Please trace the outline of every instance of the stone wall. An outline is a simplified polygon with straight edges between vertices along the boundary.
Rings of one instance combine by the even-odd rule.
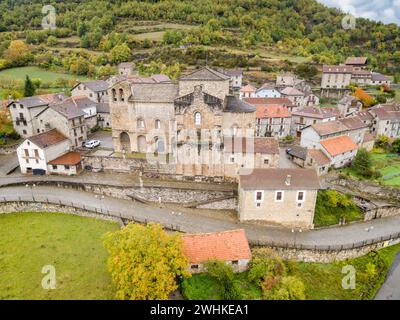
[[[19,212],[44,212],[63,213],[70,214],[99,219],[120,222],[119,218],[98,213],[95,213],[91,211],[75,208],[69,206],[53,204],[44,203],[22,202],[2,202],[0,205],[0,214],[3,214]]]
[[[10,154],[16,152],[16,150],[19,145],[20,144],[15,144],[10,146],[4,147],[0,147],[0,155],[5,155]]]
[[[138,171],[142,170],[145,172],[152,172],[161,174],[174,175],[176,172],[176,168],[175,164],[168,164],[161,161],[151,160],[146,159],[128,158],[124,159],[121,157],[101,156],[97,156],[83,155],[82,158],[83,162],[83,166],[89,165],[95,168],[102,168],[103,170],[107,170],[119,172],[127,172]]]
[[[201,209],[223,210],[237,210],[237,198],[229,198],[231,199],[227,199],[209,202],[210,203],[203,204],[196,206],[196,208]]]
[[[400,207],[390,206],[392,207],[383,207],[367,211],[364,214],[364,221],[367,221],[375,219],[393,216],[398,215],[400,214]]]
[[[367,254],[372,251],[381,249],[385,247],[400,243],[400,239],[393,239],[395,240],[382,241],[375,244],[366,245],[361,247],[352,249],[334,250],[308,250],[302,249],[284,248],[280,248],[268,246],[267,247],[275,251],[285,260],[291,260],[307,262],[330,263],[337,261],[342,261],[347,259],[351,259],[363,256]]]

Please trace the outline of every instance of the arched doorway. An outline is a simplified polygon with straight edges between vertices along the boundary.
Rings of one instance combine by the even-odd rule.
[[[131,153],[131,147],[130,138],[128,134],[129,133],[123,132],[120,135],[120,139],[121,149],[128,153]]]
[[[138,151],[141,153],[146,153],[147,151],[147,144],[145,136],[141,136],[143,135],[139,136],[138,135],[137,141],[138,147]]]

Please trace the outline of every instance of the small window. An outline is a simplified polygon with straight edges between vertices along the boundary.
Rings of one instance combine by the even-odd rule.
[[[202,123],[202,117],[200,113],[198,112],[196,112],[194,116],[195,116],[195,125],[201,125]]]
[[[269,159],[264,159],[264,164],[267,165],[269,164]]]
[[[199,266],[197,265],[192,265],[191,268],[193,270],[198,270],[199,268]]]
[[[156,120],[155,123],[155,128],[157,129],[161,129],[161,121],[160,120]]]
[[[231,163],[235,163],[235,157],[233,156],[231,156],[230,161]]]
[[[304,202],[305,198],[305,191],[298,191],[297,194],[297,201],[300,202]]]
[[[67,171],[68,169],[69,171],[70,167],[69,165],[65,165],[64,167]]]
[[[258,202],[262,202],[263,200],[264,192],[262,191],[256,191],[255,194],[255,201]]]
[[[237,260],[233,260],[232,263],[232,265],[236,265],[235,266],[239,264],[239,261]]]
[[[23,130],[23,134],[27,134],[27,131],[25,130]]]
[[[282,202],[283,200],[283,191],[276,191],[275,197],[275,201],[278,202]]]
[[[57,165],[52,165],[52,169],[55,170],[57,170]]]

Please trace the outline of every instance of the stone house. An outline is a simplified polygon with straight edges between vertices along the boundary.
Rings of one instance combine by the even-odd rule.
[[[76,106],[72,98],[57,104],[53,104],[49,106],[36,115],[35,117],[39,127],[40,132],[45,132],[51,129],[56,129],[69,139],[73,148],[81,147],[83,142],[87,139],[87,128],[85,122],[85,112],[84,112]]]
[[[372,82],[372,72],[368,70],[357,69],[353,69],[353,70],[351,78],[351,82],[356,84],[359,86],[363,86],[370,85]]]
[[[292,101],[292,103],[298,107],[302,107],[306,106],[308,99],[306,101],[305,96],[305,94],[299,90],[293,87],[286,87],[285,89],[281,90],[281,93],[282,97],[287,98]]]
[[[304,82],[304,80],[296,78],[298,77],[291,73],[281,73],[277,75],[276,82],[276,87],[282,89],[288,87],[296,87]]]
[[[243,175],[245,171],[251,173],[254,169],[267,168],[275,168],[279,166],[279,144],[276,138],[258,138],[224,137],[224,177],[233,178],[233,179],[237,178],[240,170]]]
[[[110,104],[108,103],[98,103],[96,107],[97,115],[97,123],[100,127],[105,128],[111,128],[112,126],[110,111]]]
[[[338,117],[338,110],[331,108],[309,107],[305,107],[292,111],[291,135],[301,137],[302,130],[307,127],[319,123],[327,122],[336,120]]]
[[[183,252],[189,261],[188,271],[191,273],[198,273],[205,272],[204,263],[213,260],[222,261],[232,266],[233,270],[236,272],[242,272],[247,270],[251,257],[251,252],[244,229],[234,230],[211,233],[195,234],[182,234],[183,246]]]
[[[70,142],[68,138],[55,129],[53,129],[46,132],[31,136],[25,139],[17,149],[17,155],[20,166],[21,173],[26,174],[36,173],[38,170],[42,173],[48,173],[48,162],[57,158],[70,150]]]
[[[221,73],[229,77],[230,79],[230,87],[234,90],[239,90],[242,86],[243,76],[243,72],[240,70],[221,70]]]
[[[83,111],[84,115],[84,120],[86,127],[87,132],[90,132],[91,129],[97,125],[98,125],[98,122],[97,107],[99,103],[97,103],[89,99],[88,97],[84,96],[73,96],[63,101],[63,105],[64,105],[71,108],[75,108],[75,107]]]
[[[289,136],[291,128],[292,116],[289,110],[285,106],[279,105],[260,105],[256,107],[256,135],[266,137],[274,137],[283,138]]]
[[[256,88],[253,86],[249,84],[245,86],[244,86],[240,89],[239,94],[241,99],[250,98],[256,97]]]
[[[287,150],[288,158],[292,161],[299,166],[303,168],[314,168],[316,171],[318,176],[320,176],[328,173],[328,171],[331,165],[330,160],[321,150],[315,149],[308,149],[303,147],[297,146],[292,146]]]
[[[320,149],[330,160],[331,165],[336,168],[340,168],[349,165],[353,161],[357,154],[358,146],[348,135],[342,135],[326,139],[320,141]]]
[[[341,122],[348,130],[347,135],[360,147],[364,140],[364,136],[368,131],[368,126],[357,116],[351,116],[353,117],[342,118],[337,121]]]
[[[372,107],[367,111],[373,116],[372,127],[371,131],[375,136],[383,135],[394,139],[400,137],[400,103],[389,103]]]
[[[70,176],[79,174],[82,170],[82,161],[80,153],[74,152],[69,152],[64,154],[57,158],[48,162],[47,165],[47,170],[49,174],[53,174],[66,175]]]
[[[354,115],[357,113],[362,111],[363,104],[362,103],[359,99],[351,95],[345,95],[338,103],[338,108],[340,112],[340,116],[342,117],[346,117]]]
[[[281,98],[282,96],[282,95],[278,89],[273,85],[265,83],[263,86],[256,90],[255,97],[260,98]]]
[[[36,134],[41,132],[38,125],[36,121],[36,115],[48,107],[52,103],[57,103],[62,101],[68,97],[61,93],[52,94],[42,95],[30,97],[14,100],[9,101],[7,105],[9,109],[15,131],[19,133],[23,137],[28,137]]]
[[[386,85],[390,86],[391,84],[391,79],[387,76],[380,74],[381,73],[372,72],[371,80],[371,84],[377,86]]]
[[[365,149],[370,152],[371,151],[373,150],[375,143],[375,137],[372,133],[366,132],[368,133],[365,133],[363,142],[362,143],[361,147]]]
[[[312,229],[317,195],[318,190],[321,188],[318,177],[314,169],[256,169],[249,175],[240,175],[239,180],[239,215],[240,221],[261,221],[292,228]]]
[[[109,85],[107,81],[99,80],[94,81],[79,82],[71,89],[71,93],[72,97],[77,96],[85,96],[97,103],[105,103],[109,102],[108,89]]]
[[[119,64],[118,65],[118,74],[124,76],[130,76],[135,74],[134,70],[135,64],[132,62],[124,62]]]
[[[321,84],[321,92],[323,96],[328,97],[334,97],[332,98],[343,97],[349,90],[346,88],[350,85],[352,78],[353,70],[353,66],[339,65],[323,65],[323,72]]]

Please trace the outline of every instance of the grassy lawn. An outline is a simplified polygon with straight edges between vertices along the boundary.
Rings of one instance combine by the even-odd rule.
[[[102,245],[102,236],[109,231],[116,231],[119,227],[117,223],[58,213],[19,213],[15,214],[0,215],[1,232],[0,237],[0,299],[112,299],[114,295],[110,276],[106,268],[107,253]],[[40,284],[45,275],[41,273],[42,267],[46,265],[53,265],[56,270],[56,290],[44,290]]]
[[[371,158],[373,162],[373,166],[382,174],[382,177],[374,181],[380,183],[384,185],[391,186],[400,186],[400,155],[388,153],[381,149],[375,148],[371,153]],[[350,166],[341,170],[344,173],[357,178],[364,179],[358,175]]]
[[[85,77],[70,74],[62,73],[55,72],[42,69],[38,67],[32,66],[27,67],[22,67],[7,69],[0,72],[0,78],[8,78],[14,80],[25,80],[26,74],[31,78],[38,78],[44,81],[48,82],[52,82],[58,79],[63,78],[69,80],[77,80],[75,79],[84,80],[88,79]]]
[[[306,289],[306,300],[348,300],[373,299],[379,289],[383,283],[393,261],[396,253],[400,251],[400,245],[390,246],[379,251],[379,257],[383,264],[381,271],[372,279],[366,275],[366,267],[368,263],[376,263],[375,252],[362,257],[341,262],[331,263],[313,263],[286,261],[289,275],[296,276],[302,280]],[[192,276],[192,278],[184,280],[182,284],[182,291],[185,298],[193,300],[221,299],[221,288],[217,282],[206,274],[198,274]],[[236,279],[240,284],[242,288],[241,294],[243,299],[262,299],[262,294],[261,289],[247,280],[247,272],[236,274]],[[352,265],[356,271],[356,288],[353,290],[346,290],[342,288],[342,278],[343,280],[342,268],[347,265]]]
[[[338,195],[337,191],[319,191],[317,199],[314,221],[315,227],[323,227],[328,226],[335,225],[339,224],[341,216],[345,218],[346,223],[363,220],[363,213],[361,209],[354,204],[351,200],[346,200],[349,201],[348,206],[341,206],[341,200],[339,197],[337,205],[333,205],[329,199],[328,194]],[[339,194],[342,197],[348,198],[345,195]],[[335,200],[332,202],[335,203]]]

